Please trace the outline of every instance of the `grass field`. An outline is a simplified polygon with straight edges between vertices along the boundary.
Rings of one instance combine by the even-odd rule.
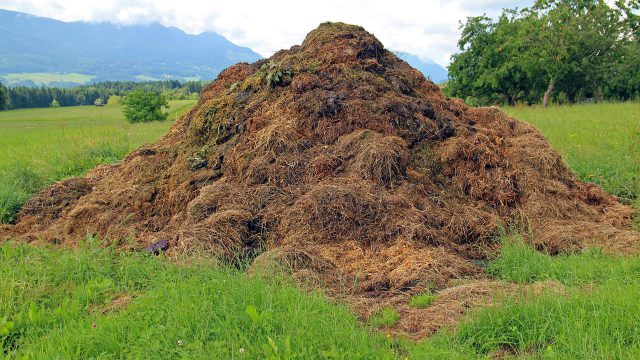
[[[124,118],[120,104],[102,107],[88,106],[35,109],[23,109],[0,112],[0,221],[9,222],[13,220],[20,205],[33,194],[52,182],[66,177],[80,175],[99,164],[117,161],[129,152],[143,144],[155,141],[163,134],[167,132],[173,121],[158,122],[139,124],[129,124]],[[169,120],[175,120],[178,115],[195,104],[193,100],[170,101]]]
[[[625,202],[630,202],[640,197],[640,101],[614,104],[595,104],[564,106],[556,106],[547,108],[537,107],[516,107],[502,109],[513,116],[530,123],[539,128],[551,143],[563,156],[565,160],[583,181],[592,182],[602,186],[606,190],[618,196]]]
[[[31,81],[38,86],[47,86],[53,83],[59,82],[69,83],[84,84],[89,82],[96,76],[76,73],[67,73],[63,74],[57,73],[10,73],[1,76],[8,85],[17,84],[26,81]]]
[[[503,237],[503,248],[487,266],[487,273],[496,278],[524,285],[536,282],[554,284],[535,296],[498,299],[494,307],[473,311],[456,329],[446,330],[419,342],[384,334],[384,325],[396,320],[397,312],[390,308],[369,323],[359,322],[345,306],[328,302],[320,293],[303,293],[284,276],[249,276],[193,254],[177,263],[139,253],[121,253],[99,247],[99,239],[90,238],[78,249],[35,247],[14,243],[0,244],[0,352],[12,359],[118,359],[122,358],[187,359],[471,359],[498,356],[527,359],[640,359],[640,257],[606,256],[596,249],[552,257],[534,251],[516,235]],[[536,108],[510,108],[505,111],[540,128],[582,179],[594,181],[629,201],[638,201],[638,144],[640,125],[638,104],[600,104],[570,107]],[[114,115],[104,122],[102,130],[94,134],[86,123],[90,117],[79,110],[75,120],[62,115],[55,120],[54,109],[46,109],[32,124],[15,111],[0,113],[0,169],[31,169],[48,180],[72,172],[55,170],[66,166],[79,174],[97,163],[117,159],[136,144],[156,139],[171,123],[128,125]],[[412,299],[412,306],[428,306],[437,292]],[[64,145],[60,160],[51,161],[60,145]],[[14,137],[23,139],[5,148],[5,138],[12,142]],[[23,189],[7,182],[6,191]],[[29,184],[27,175],[14,184]],[[72,137],[78,144],[66,147]],[[118,151],[103,150],[115,145]],[[35,190],[46,182],[31,185]],[[13,135],[7,137],[4,125]]]
[[[344,306],[327,302],[320,293],[304,293],[283,276],[252,276],[222,267],[210,259],[186,258],[181,264],[139,253],[120,253],[98,247],[95,239],[89,239],[80,249],[49,248],[7,243],[0,245],[0,350],[11,359],[108,359],[131,358],[162,359],[440,359],[470,359],[486,357],[500,352],[530,359],[638,359],[640,351],[640,258],[619,258],[602,255],[597,251],[551,257],[538,253],[515,239],[507,240],[501,254],[489,267],[489,272],[498,278],[523,284],[541,280],[558,282],[561,292],[551,290],[530,298],[504,298],[491,308],[476,310],[454,331],[443,331],[428,339],[417,342],[376,331],[376,327],[387,323],[378,319],[363,325]]]

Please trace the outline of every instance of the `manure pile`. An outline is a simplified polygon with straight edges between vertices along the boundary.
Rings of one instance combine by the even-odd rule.
[[[443,95],[437,86],[396,56],[361,27],[337,23],[324,23],[307,35],[303,43],[252,64],[238,64],[223,71],[201,94],[197,106],[178,120],[169,133],[156,143],[136,150],[118,164],[97,167],[84,178],[73,178],[56,183],[23,205],[17,224],[0,231],[0,236],[72,244],[92,232],[105,239],[142,248],[158,241],[168,241],[170,255],[198,249],[226,259],[243,254],[259,254],[254,263],[288,262],[293,268],[294,276],[308,283],[322,284],[332,294],[347,300],[365,318],[382,306],[393,303],[403,315],[396,329],[419,337],[447,324],[496,288],[509,286],[488,280],[480,266],[488,254],[497,249],[496,236],[502,229],[518,229],[541,250],[556,253],[595,245],[609,252],[636,252],[640,247],[640,234],[631,230],[633,211],[594,185],[581,183],[536,128],[505,115],[496,108],[473,108]],[[432,285],[439,291],[438,301],[426,310],[406,307],[408,298]]]

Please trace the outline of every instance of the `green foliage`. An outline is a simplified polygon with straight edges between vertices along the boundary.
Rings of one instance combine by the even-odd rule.
[[[51,102],[50,106],[56,108],[56,107],[60,107],[60,103],[55,99],[54,98]]]
[[[584,99],[632,99],[639,96],[638,83],[634,81],[640,71],[636,14],[626,8],[638,8],[638,1],[617,2],[613,7],[602,0],[539,0],[530,8],[505,10],[497,20],[484,16],[470,17],[464,25],[459,43],[460,53],[453,55],[449,70],[450,78],[447,88],[447,94],[465,99],[471,104],[515,104],[521,102],[532,104],[548,99],[571,103]]]
[[[293,75],[293,70],[289,68],[281,68],[273,62],[262,65],[261,70],[264,74],[265,79],[267,84],[271,87],[285,86],[291,83]]]
[[[163,121],[167,119],[168,113],[161,110],[168,106],[168,102],[164,96],[153,92],[146,92],[142,90],[134,90],[123,99],[123,112],[126,119],[131,123],[135,123],[155,121]]]
[[[28,108],[49,107],[53,99],[57,100],[62,107],[94,104],[98,97],[108,104],[120,103],[118,98],[134,90],[139,89],[144,91],[162,93],[168,100],[196,100],[205,83],[200,81],[190,81],[168,80],[166,81],[134,82],[112,81],[104,81],[89,85],[78,86],[73,88],[45,87],[11,86],[8,90],[8,108],[13,109]],[[114,102],[110,101],[113,97]]]
[[[396,324],[400,318],[400,314],[393,307],[387,306],[380,311],[373,315],[369,320],[369,324],[376,327],[388,327],[392,326]]]
[[[103,106],[104,104],[103,100],[101,99],[103,98],[98,98],[94,101],[94,105],[97,106]]]
[[[210,150],[210,145],[206,144],[199,149],[189,158],[190,164],[190,170],[195,171],[205,167],[208,165],[208,157]]]
[[[7,108],[8,106],[8,91],[6,87],[0,81],[0,110],[3,110]]]

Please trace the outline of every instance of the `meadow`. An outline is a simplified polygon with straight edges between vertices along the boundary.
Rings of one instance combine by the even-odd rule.
[[[11,85],[17,84],[29,81],[38,86],[48,86],[54,83],[67,83],[84,84],[89,82],[96,76],[76,73],[67,73],[63,74],[59,73],[9,73],[1,76],[5,82]]]
[[[21,204],[35,193],[49,184],[66,177],[82,175],[97,165],[118,161],[131,151],[145,143],[151,143],[167,132],[175,119],[182,113],[195,104],[194,100],[177,100],[170,102],[168,121],[137,124],[130,124],[124,119],[121,106],[116,104],[102,107],[87,106],[34,109],[23,109],[0,112],[0,222],[10,222],[15,219],[15,215]]]
[[[624,103],[611,103],[555,106],[544,108],[540,106],[528,107],[524,106],[502,108],[511,116],[528,122],[540,129],[555,149],[560,152],[565,160],[582,181],[596,183],[609,192],[621,198],[622,202],[631,203],[640,196],[640,102],[628,102]]]
[[[545,282],[547,290],[525,297],[498,297],[492,307],[472,311],[460,325],[419,341],[386,335],[385,327],[394,323],[397,313],[389,309],[367,323],[357,319],[346,306],[328,301],[320,291],[310,293],[300,289],[285,274],[247,274],[194,253],[177,261],[140,253],[124,253],[100,246],[100,239],[90,236],[78,248],[36,247],[13,242],[0,243],[0,352],[10,359],[58,358],[63,359],[116,359],[121,358],[184,359],[463,359],[486,358],[560,359],[640,359],[640,257],[622,257],[603,254],[597,249],[551,257],[531,249],[516,233],[502,236],[503,248],[491,258],[485,270],[492,277],[520,285]],[[116,161],[137,144],[152,141],[168,129],[172,122],[130,125],[106,108],[113,113],[109,120],[81,113],[97,109],[77,109],[77,118],[54,114],[59,109],[44,109],[36,121],[11,111],[0,114],[1,138],[0,168],[12,175],[24,166],[46,180],[32,185],[31,193],[56,178],[85,173],[95,163]],[[640,117],[640,103],[622,103],[543,108],[509,108],[505,111],[540,128],[581,179],[598,183],[630,204],[638,201]],[[4,183],[8,193],[26,188],[29,177],[14,177],[14,183]],[[428,306],[438,292],[415,299],[416,306]],[[69,146],[70,138],[78,143]]]

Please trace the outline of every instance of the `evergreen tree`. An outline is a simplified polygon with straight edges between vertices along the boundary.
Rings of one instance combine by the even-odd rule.
[[[7,88],[3,85],[5,84],[0,83],[0,110],[4,110],[7,107],[8,103],[8,93]]]

